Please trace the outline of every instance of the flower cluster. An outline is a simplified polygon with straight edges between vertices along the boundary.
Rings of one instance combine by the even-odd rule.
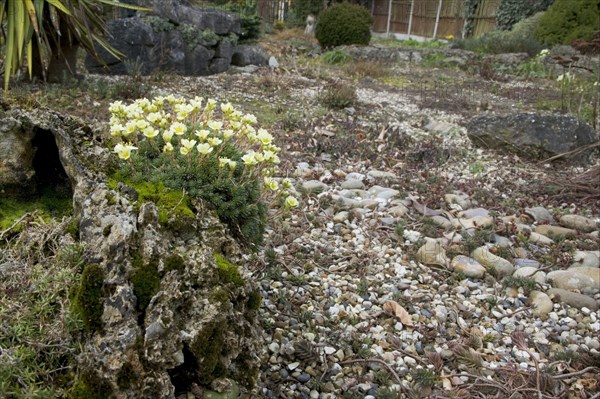
[[[197,97],[187,101],[183,98],[170,95],[157,97],[151,100],[144,98],[129,104],[117,101],[110,105],[110,134],[117,142],[113,149],[120,159],[127,160],[136,155],[136,150],[144,145],[152,148],[160,154],[171,159],[175,168],[180,167],[182,162],[201,164],[209,159],[218,161],[220,175],[231,177],[236,169],[241,168],[243,177],[248,181],[252,179],[262,180],[263,192],[276,192],[283,200],[285,207],[294,207],[298,205],[297,199],[288,195],[289,181],[284,180],[280,182],[274,179],[280,159],[278,155],[281,149],[273,143],[273,137],[267,130],[257,127],[256,116],[238,111],[229,103],[217,104],[216,100]],[[224,147],[234,145],[242,155],[235,159],[224,155]]]

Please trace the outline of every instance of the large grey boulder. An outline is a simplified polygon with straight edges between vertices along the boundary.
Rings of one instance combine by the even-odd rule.
[[[185,75],[200,76],[223,72],[229,68],[233,52],[234,43],[241,32],[240,17],[236,14],[221,11],[196,8],[178,0],[155,1],[138,0],[137,5],[149,7],[154,10],[148,14],[138,13],[133,17],[110,20],[106,26],[108,42],[125,56],[121,60],[101,48],[97,48],[101,61],[89,56],[85,59],[86,67],[91,73],[125,74],[138,74],[147,75],[159,70]]]
[[[557,155],[567,153],[598,142],[598,133],[590,126],[571,116],[552,114],[520,113],[505,115],[483,115],[473,118],[467,125],[468,136],[475,145],[486,148],[494,149],[516,154],[534,160],[542,160]],[[586,163],[593,149],[589,149],[566,156],[565,160],[577,163]]]
[[[268,59],[267,55],[263,49],[257,46],[245,45],[238,45],[233,51],[232,59],[231,61],[232,65],[243,67],[249,65],[264,66],[268,65]]]

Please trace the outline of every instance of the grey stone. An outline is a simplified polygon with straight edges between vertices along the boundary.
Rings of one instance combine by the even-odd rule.
[[[584,307],[594,311],[598,310],[599,307],[597,302],[592,298],[586,295],[569,291],[563,289],[557,288],[552,288],[547,291],[548,295],[555,301],[568,304],[570,306],[580,309]]]
[[[501,278],[512,275],[515,269],[513,265],[508,261],[496,255],[491,253],[487,247],[480,247],[471,252],[471,257],[478,261],[482,265],[487,269],[491,271],[497,278]]]
[[[560,223],[564,226],[587,233],[596,230],[600,228],[600,223],[590,218],[578,215],[571,214],[567,214],[560,217]]]
[[[552,156],[565,153],[598,142],[598,134],[592,127],[570,116],[547,114],[521,113],[513,113],[505,116],[489,115],[484,115],[473,118],[467,125],[468,136],[475,145],[517,154],[524,157],[537,160],[542,160]],[[568,156],[566,159],[580,164],[588,162],[593,149]]]
[[[349,217],[349,212],[345,211],[342,211],[338,213],[333,217],[333,221],[338,223],[346,221]]]
[[[230,64],[233,53],[234,47],[235,47],[233,43],[227,38],[223,38],[219,43],[215,51],[215,58],[222,58],[227,59]]]
[[[373,170],[372,170],[367,173],[367,177],[368,177],[374,180],[385,179],[393,179],[397,176],[393,173],[385,171]]]
[[[600,251],[576,251],[573,257],[573,262],[570,268],[579,267],[583,266],[584,267],[589,267],[596,268],[600,267]]]
[[[548,225],[539,225],[535,227],[535,232],[551,238],[564,237],[570,238],[575,237],[577,233],[575,230],[562,227],[558,226]]]
[[[328,185],[320,181],[316,180],[308,180],[310,181],[303,182],[302,185],[302,190],[309,194],[317,194],[327,190],[328,189]]]
[[[542,207],[534,207],[530,208],[525,208],[525,213],[531,216],[536,222],[540,224],[549,223],[554,223],[554,219],[551,213],[546,209]]]
[[[268,58],[268,66],[272,69],[277,69],[279,66],[279,64],[276,58],[272,56]]]
[[[36,152],[32,142],[36,134],[34,130],[34,126],[29,126],[11,116],[3,116],[0,121],[0,194],[4,197],[21,197],[29,195],[36,191],[35,172],[33,165],[33,160]]]
[[[547,280],[551,282],[552,286],[556,288],[560,288],[571,291],[585,291],[598,292],[600,289],[600,269],[596,268],[580,267],[576,267],[566,270],[561,270],[548,273]]]
[[[361,180],[351,179],[347,179],[347,180],[341,183],[341,188],[344,189],[362,189],[364,188],[364,184]]]
[[[512,276],[516,277],[533,278],[536,282],[542,284],[546,282],[546,273],[537,269],[539,268],[528,266],[523,266],[525,267],[520,267],[516,269]]]
[[[539,268],[540,264],[538,261],[533,259],[515,258],[513,261],[514,265],[518,268],[524,267],[528,267]]]
[[[234,48],[231,61],[232,65],[239,66],[255,65],[258,66],[266,66],[268,63],[268,58],[265,52],[261,47],[249,45],[239,45]]]
[[[451,264],[452,269],[459,272],[463,273],[467,277],[475,278],[478,279],[483,277],[486,273],[486,269],[478,262],[474,259],[463,255],[458,255],[452,259]]]
[[[208,69],[211,74],[215,74],[224,72],[228,70],[230,65],[230,61],[228,59],[224,58],[213,58],[210,63],[210,65]]]

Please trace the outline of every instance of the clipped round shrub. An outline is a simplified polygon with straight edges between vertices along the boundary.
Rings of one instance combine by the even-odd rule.
[[[329,48],[342,45],[358,44],[361,45],[368,45],[371,37],[370,28],[373,21],[372,17],[367,9],[361,6],[348,3],[339,3],[328,8],[321,13],[316,27],[315,34],[320,45],[324,48]]]
[[[600,5],[600,0],[556,0],[541,18],[535,33],[536,38],[542,43],[546,45],[569,44],[578,39],[587,40],[591,39],[595,31],[600,30],[600,20],[598,17],[598,12]]]

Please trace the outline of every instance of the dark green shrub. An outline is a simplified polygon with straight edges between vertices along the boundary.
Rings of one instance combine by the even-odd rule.
[[[373,21],[372,17],[367,9],[358,5],[347,3],[340,3],[329,7],[320,14],[315,33],[317,39],[323,48],[329,48],[342,45],[349,45],[353,44],[368,45],[371,38],[370,28]]]
[[[325,64],[334,65],[338,64],[342,64],[348,61],[351,57],[346,51],[339,49],[333,49],[335,50],[328,51],[322,54],[321,54],[320,58]]]
[[[598,11],[600,6],[600,0],[557,0],[548,9],[542,17],[535,33],[537,40],[546,45],[570,44],[575,40],[580,39],[587,40],[591,39],[594,32],[600,30],[600,19],[598,15]]]
[[[241,23],[241,29],[240,40],[250,40],[259,38],[261,34],[262,18],[256,14],[247,14],[243,13],[240,15]]]
[[[518,22],[533,15],[538,12],[546,10],[553,2],[555,0],[502,0],[496,13],[496,25],[499,30],[511,30],[514,25]]]

